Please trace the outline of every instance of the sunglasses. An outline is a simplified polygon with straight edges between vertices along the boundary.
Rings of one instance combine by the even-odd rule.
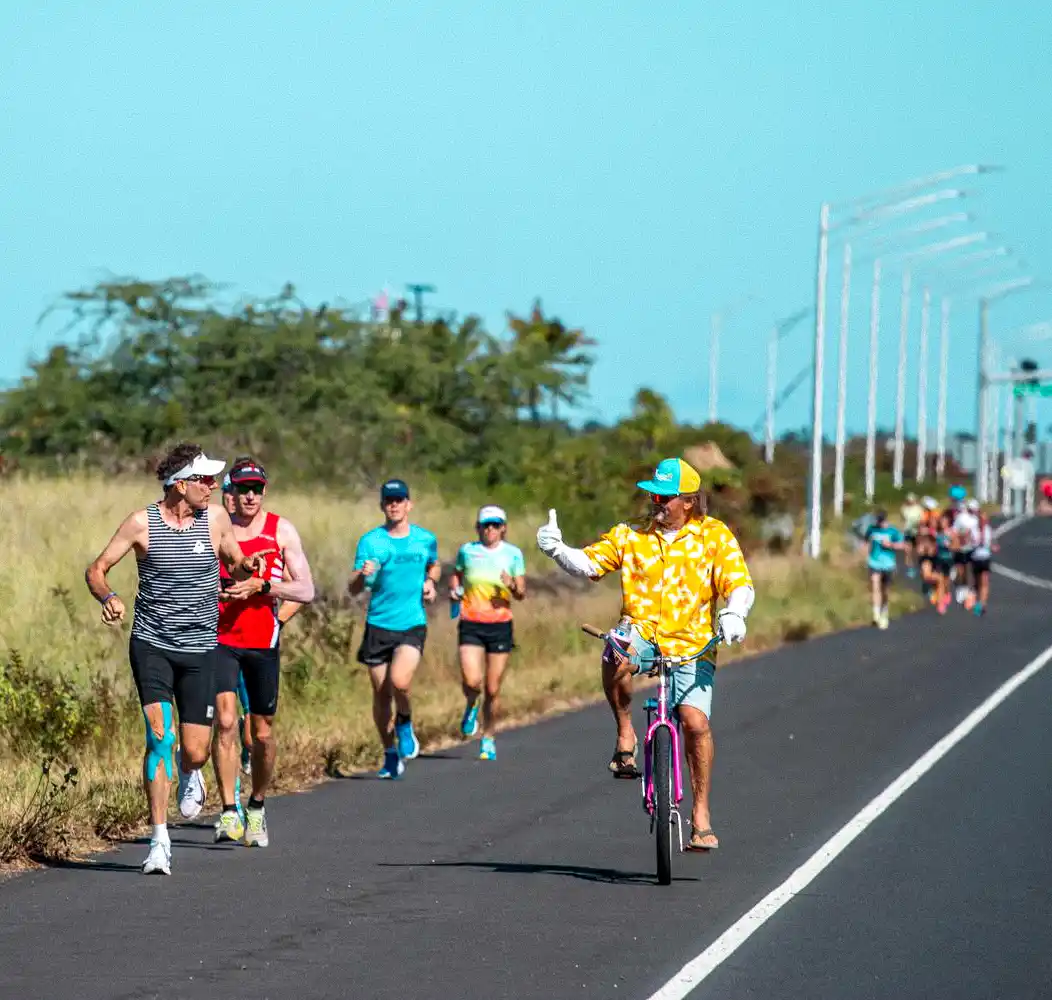
[[[266,484],[258,482],[233,484],[234,491],[239,495],[243,496],[251,494],[262,495]]]
[[[678,498],[679,495],[667,495],[651,494],[651,502],[659,506],[663,506]]]
[[[216,484],[216,480],[214,476],[208,475],[195,475],[187,478],[186,482],[193,482],[209,488],[214,488]]]

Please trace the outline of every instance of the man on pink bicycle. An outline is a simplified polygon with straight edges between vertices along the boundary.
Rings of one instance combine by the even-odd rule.
[[[707,516],[699,473],[681,458],[668,458],[659,463],[652,478],[636,484],[651,495],[650,519],[641,525],[617,524],[593,544],[577,550],[564,544],[554,509],[536,535],[539,548],[569,574],[596,580],[615,570],[621,571],[622,623],[615,632],[623,637],[621,645],[609,644],[603,658],[603,687],[617,723],[617,745],[609,766],[615,777],[638,778],[636,759],[637,741],[631,718],[632,670],[628,655],[645,661],[657,654],[690,657],[701,653],[712,638],[715,604],[722,597],[726,606],[714,616],[725,642],[743,642],[755,592],[739,543],[725,523]],[[712,665],[697,661],[678,667],[673,676],[672,701],[682,728],[693,795],[691,848],[711,851],[720,845],[710,823],[709,793],[714,744],[710,723],[713,691]]]

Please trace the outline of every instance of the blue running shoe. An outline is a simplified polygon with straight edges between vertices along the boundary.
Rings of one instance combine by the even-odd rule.
[[[470,738],[477,734],[479,726],[478,719],[480,699],[476,699],[474,704],[466,705],[461,724],[461,732],[463,737]]]
[[[420,751],[420,746],[412,727],[412,721],[396,724],[396,738],[399,756],[404,760],[411,760],[416,758]]]
[[[984,615],[984,607],[982,603],[977,601],[974,605],[972,610],[974,615],[978,617]]]
[[[377,773],[377,779],[399,779],[404,773],[405,769],[405,765],[400,757],[397,748],[385,749],[384,762],[383,766]]]
[[[492,737],[482,737],[479,758],[481,760],[492,761],[496,761],[496,751],[495,742]]]

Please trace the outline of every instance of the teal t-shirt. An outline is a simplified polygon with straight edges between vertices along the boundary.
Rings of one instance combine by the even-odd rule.
[[[894,572],[897,564],[896,551],[888,545],[903,542],[903,536],[899,529],[889,524],[885,524],[881,527],[873,525],[867,529],[866,537],[870,544],[868,563],[869,569],[874,572]]]
[[[361,536],[355,553],[354,568],[359,569],[368,561],[378,562],[380,569],[365,581],[372,593],[366,620],[369,625],[393,631],[404,631],[427,623],[423,600],[423,587],[428,567],[438,562],[437,540],[434,534],[413,524],[407,536],[393,538],[382,525]]]

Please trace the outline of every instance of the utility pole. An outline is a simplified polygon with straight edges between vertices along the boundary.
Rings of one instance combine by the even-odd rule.
[[[415,319],[417,323],[423,323],[424,317],[423,295],[437,291],[436,287],[429,284],[416,283],[406,284],[407,290],[411,292],[414,297]]]

